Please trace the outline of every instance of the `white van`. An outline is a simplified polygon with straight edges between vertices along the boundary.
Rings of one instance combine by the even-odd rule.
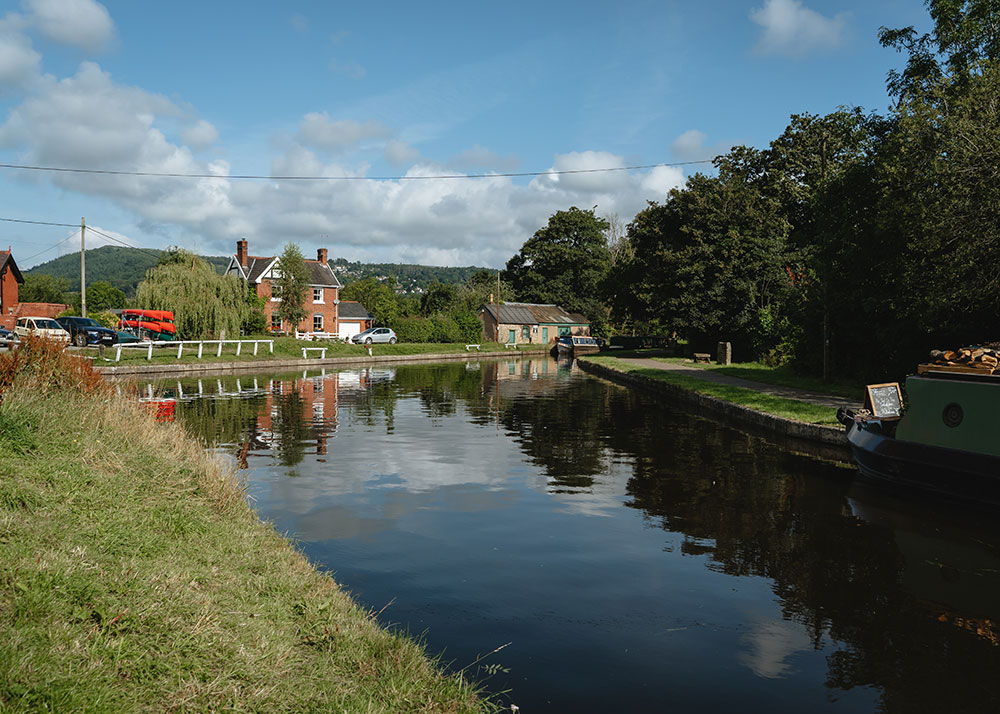
[[[44,317],[19,317],[16,322],[14,330],[17,339],[22,339],[30,334],[68,344],[70,340],[70,334],[53,319]]]

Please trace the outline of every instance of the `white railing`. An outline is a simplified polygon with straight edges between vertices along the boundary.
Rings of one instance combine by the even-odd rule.
[[[186,346],[192,347],[197,345],[197,359],[202,358],[205,345],[218,345],[215,357],[221,357],[224,344],[236,344],[236,356],[240,356],[243,344],[253,344],[253,356],[258,354],[259,344],[268,344],[269,352],[273,355],[273,339],[252,340],[200,340],[178,341],[154,341],[131,343],[119,343],[115,345],[116,351],[114,362],[120,361],[121,353],[123,348],[138,348],[147,350],[146,359],[151,361],[153,348],[160,348],[177,347],[177,358],[180,359]]]

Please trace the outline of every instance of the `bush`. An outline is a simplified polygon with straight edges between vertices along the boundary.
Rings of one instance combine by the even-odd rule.
[[[0,356],[0,400],[4,391],[15,383],[40,394],[66,390],[78,391],[88,395],[109,395],[112,387],[93,368],[88,360],[64,352],[62,344],[51,340],[29,335],[20,341],[17,348],[11,352]]]
[[[422,343],[431,342],[431,337],[432,331],[428,320],[417,317],[410,317],[406,318],[399,318],[395,321],[393,326],[399,341],[404,342]]]

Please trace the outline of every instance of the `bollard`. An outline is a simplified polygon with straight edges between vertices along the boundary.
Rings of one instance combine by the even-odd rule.
[[[717,363],[721,365],[732,365],[732,351],[731,342],[719,342],[717,349]]]

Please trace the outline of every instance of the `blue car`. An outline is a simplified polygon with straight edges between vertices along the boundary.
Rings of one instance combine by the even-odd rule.
[[[0,347],[9,347],[13,342],[15,338],[14,334],[10,331],[0,326]]]
[[[58,318],[57,321],[63,329],[70,333],[72,343],[80,347],[84,347],[88,345],[96,345],[111,346],[117,343],[119,338],[116,331],[105,327],[90,318],[71,316]]]

